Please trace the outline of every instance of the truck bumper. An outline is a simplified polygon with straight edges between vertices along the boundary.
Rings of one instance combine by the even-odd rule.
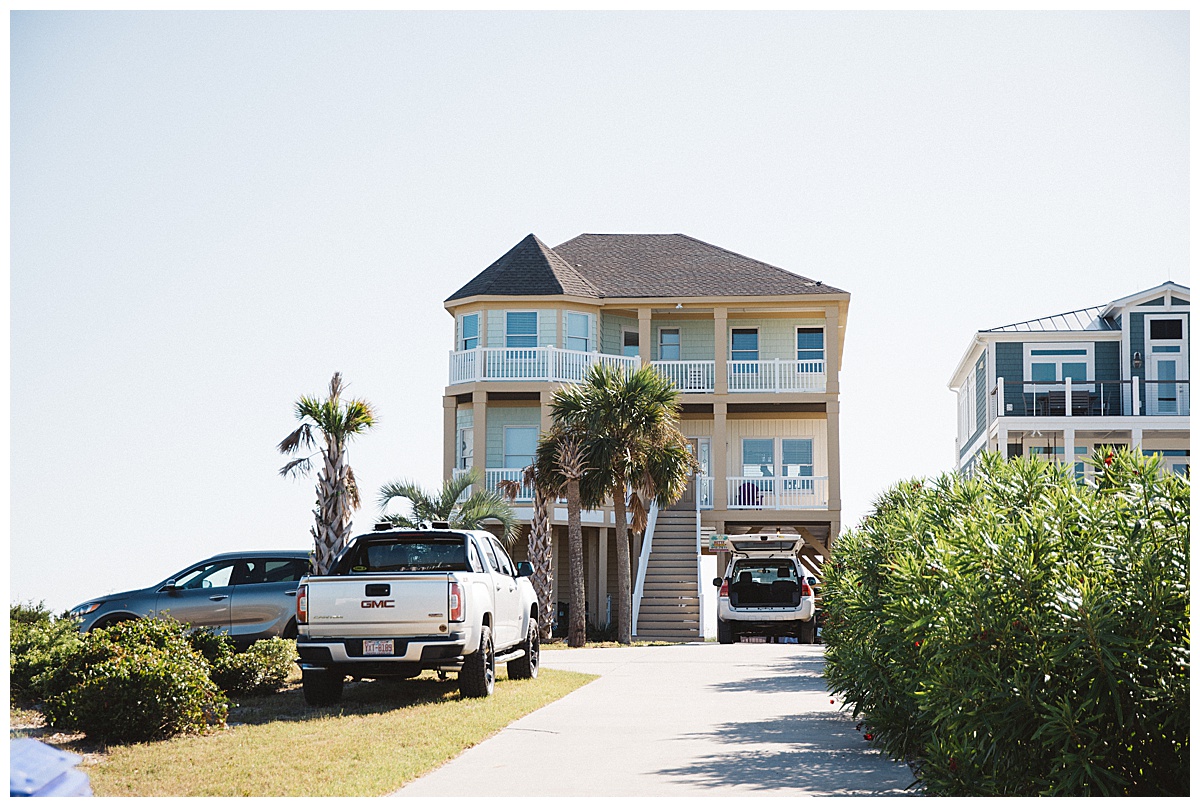
[[[456,632],[444,636],[403,639],[389,637],[394,643],[394,653],[390,655],[363,655],[363,638],[314,638],[301,636],[296,640],[301,666],[320,667],[331,665],[375,665],[395,663],[424,664],[433,667],[456,659],[468,652],[469,636],[464,632]]]

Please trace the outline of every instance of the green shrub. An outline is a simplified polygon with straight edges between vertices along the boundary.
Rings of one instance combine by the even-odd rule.
[[[1188,793],[1189,559],[1189,481],[1160,472],[1156,460],[1125,451],[1094,460],[1096,484],[1078,484],[1068,470],[1035,457],[1007,462],[987,457],[974,477],[944,476],[934,482],[908,481],[889,489],[860,527],[842,536],[826,569],[823,595],[829,683],[868,725],[874,741],[894,757],[916,760],[927,793],[945,795],[1182,795]]]
[[[34,683],[38,676],[60,664],[63,656],[79,644],[80,640],[76,621],[68,616],[56,617],[41,603],[36,604],[10,604],[10,703],[29,703],[42,699],[42,693]]]
[[[85,732],[92,740],[130,742],[167,738],[181,733],[199,732],[213,726],[224,726],[228,701],[209,677],[209,664],[189,643],[184,625],[171,620],[147,619],[120,623],[111,627],[91,631],[75,649],[64,655],[62,665],[43,674],[36,680],[46,694],[43,709],[47,722],[60,729]]]
[[[218,659],[213,668],[212,677],[215,683],[229,695],[241,695],[258,696],[270,694],[276,691],[283,685],[292,669],[297,653],[294,641],[278,638],[256,641],[247,651],[240,653],[230,653]]]

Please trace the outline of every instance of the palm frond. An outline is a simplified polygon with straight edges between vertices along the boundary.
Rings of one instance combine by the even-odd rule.
[[[441,488],[430,497],[436,516],[436,520],[448,520],[451,516],[457,503],[468,488],[479,485],[482,481],[482,475],[477,467],[472,466],[462,474],[443,481]]]
[[[310,423],[302,423],[297,429],[278,444],[277,448],[280,453],[285,454],[290,454],[295,452],[299,448],[312,448],[315,444],[312,434],[312,428]]]
[[[393,499],[400,498],[408,500],[414,513],[419,511],[426,512],[434,510],[434,503],[426,492],[417,482],[410,480],[400,480],[384,484],[379,491],[377,502],[382,511]]]
[[[515,540],[520,524],[511,506],[496,491],[476,491],[457,508],[450,521],[452,526],[465,529],[473,529],[481,527],[484,521],[492,520],[499,521],[503,529],[503,539],[508,546]]]
[[[312,461],[312,456],[291,461],[281,468],[279,472],[283,477],[291,476],[295,477],[307,475],[311,470]]]

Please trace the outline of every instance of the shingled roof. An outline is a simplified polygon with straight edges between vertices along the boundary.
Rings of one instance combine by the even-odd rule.
[[[837,294],[843,291],[682,234],[581,234],[550,250],[532,234],[447,300],[477,295],[549,295],[564,294],[591,297],[703,297]]]
[[[533,295],[566,295],[588,297],[600,297],[598,291],[571,266],[534,235],[530,234],[482,272],[447,299],[451,300],[480,295],[522,296]]]

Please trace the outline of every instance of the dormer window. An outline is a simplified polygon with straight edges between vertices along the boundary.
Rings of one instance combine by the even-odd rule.
[[[460,322],[460,339],[459,350],[470,350],[478,347],[479,341],[479,319],[480,315],[477,313],[463,315]]]
[[[505,347],[510,348],[532,348],[537,347],[538,335],[537,311],[508,311],[506,315],[506,326]]]

